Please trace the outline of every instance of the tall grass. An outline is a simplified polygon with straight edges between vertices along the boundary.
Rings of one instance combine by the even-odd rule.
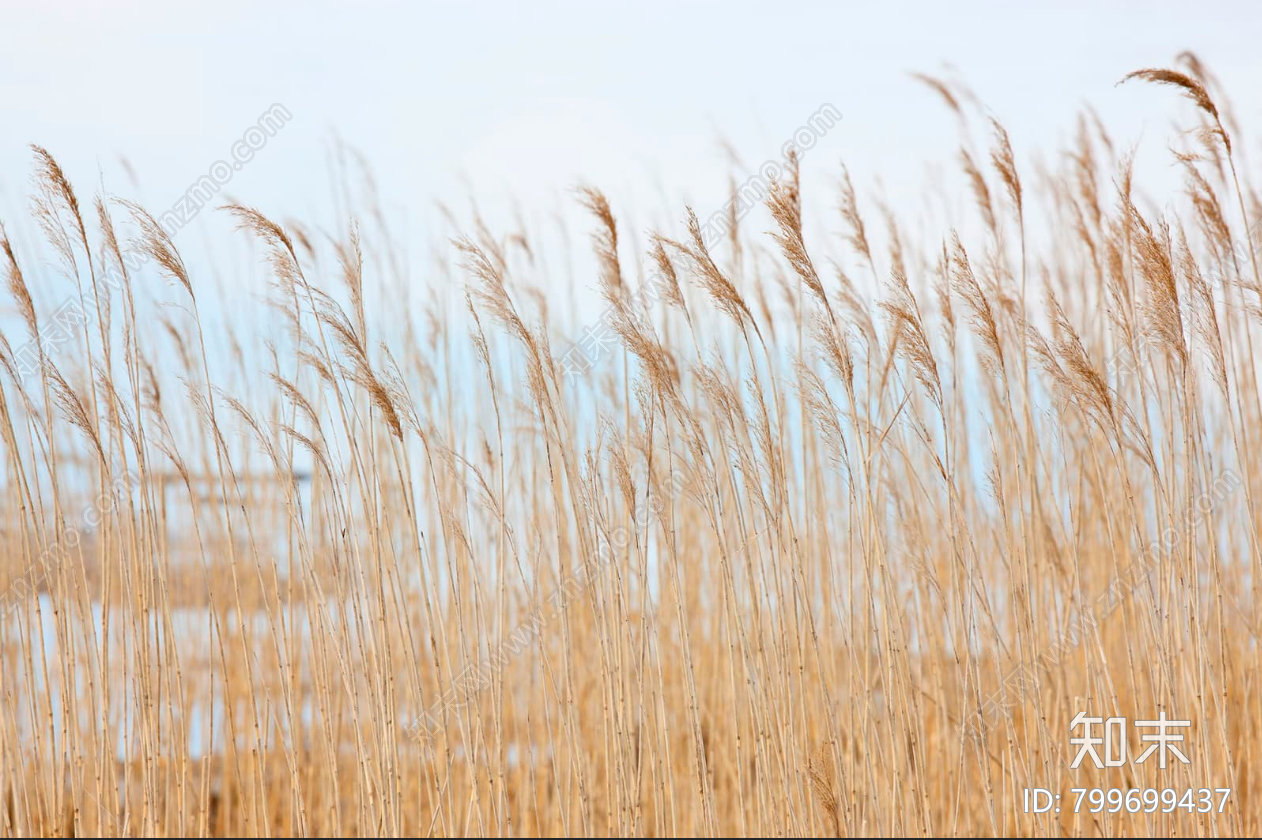
[[[257,335],[234,284],[185,261],[170,234],[139,205],[105,194],[85,204],[51,153],[36,147],[32,212],[0,233],[0,263],[18,315],[0,340],[4,516],[0,523],[0,825],[6,835],[727,835],[1256,834],[1262,823],[1253,771],[1262,743],[1258,505],[1262,409],[1252,337],[1262,318],[1262,282],[1250,233],[1262,212],[1239,153],[1245,143],[1214,80],[1188,55],[1181,70],[1141,70],[1126,79],[1174,86],[1195,103],[1187,133],[1171,138],[1185,193],[1145,197],[1126,146],[1087,114],[1053,166],[1025,164],[1021,144],[954,85],[920,76],[958,116],[963,213],[941,224],[868,198],[843,168],[834,179],[802,183],[795,161],[766,198],[770,235],[747,223],[711,248],[690,208],[637,244],[615,203],[593,186],[579,190],[595,271],[612,341],[592,371],[570,377],[561,362],[582,331],[556,304],[571,282],[535,232],[452,216],[451,244],[412,270],[390,215],[370,200],[338,231],[317,231],[241,205],[225,208],[269,284]],[[1186,764],[1071,768],[1070,721],[1078,715],[1187,719]],[[1224,813],[1024,813],[1027,788],[1233,788]],[[55,326],[72,340],[38,345],[32,376],[18,369],[25,345]],[[164,279],[128,274],[126,251],[141,251]],[[90,318],[49,326],[68,295]],[[841,212],[810,220],[804,190]],[[635,301],[651,276],[661,292],[646,312]]]

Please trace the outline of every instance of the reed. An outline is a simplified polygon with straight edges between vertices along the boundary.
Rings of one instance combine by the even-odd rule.
[[[52,152],[34,146],[33,203],[0,226],[0,265],[18,317],[0,334],[0,827],[7,836],[524,835],[639,836],[1256,835],[1262,826],[1254,769],[1262,747],[1259,507],[1261,402],[1252,337],[1262,319],[1262,282],[1250,233],[1262,218],[1223,91],[1191,54],[1174,69],[1137,70],[1124,80],[1170,86],[1191,100],[1188,131],[1170,139],[1186,194],[1145,199],[1130,153],[1088,112],[1055,165],[1026,164],[1028,149],[960,86],[922,75],[959,131],[957,219],[886,206],[844,169],[812,181],[792,158],[764,201],[771,232],[732,213],[730,236],[711,243],[691,207],[639,243],[616,198],[588,185],[576,191],[594,272],[573,282],[598,289],[608,321],[574,324],[554,302],[572,292],[547,233],[453,215],[431,262],[412,268],[371,188],[338,231],[320,232],[240,204],[223,208],[238,230],[221,244],[254,255],[269,306],[257,332],[227,318],[242,302],[138,203],[105,193],[84,205]],[[1187,720],[1184,763],[1071,768],[1071,720],[1080,714]],[[1222,813],[1026,813],[1022,791],[1028,788],[1232,788]],[[572,345],[600,332],[601,357],[574,375]],[[132,250],[151,267],[129,271]]]

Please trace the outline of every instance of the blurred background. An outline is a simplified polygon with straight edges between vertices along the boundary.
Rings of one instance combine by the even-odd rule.
[[[100,189],[164,212],[276,102],[294,116],[212,203],[232,197],[278,217],[343,229],[337,173],[356,175],[355,149],[369,165],[399,246],[423,264],[427,249],[451,236],[438,202],[466,221],[472,195],[493,229],[524,213],[536,225],[575,209],[570,191],[580,180],[600,186],[636,232],[679,224],[686,201],[704,218],[724,203],[731,179],[744,180],[826,102],[844,115],[803,161],[807,215],[824,232],[836,231],[834,184],[844,160],[862,196],[884,195],[893,206],[909,209],[925,198],[925,185],[941,181],[948,200],[966,205],[955,157],[960,142],[957,122],[938,96],[909,72],[963,81],[1010,131],[1020,164],[1028,168],[1068,139],[1085,104],[1093,108],[1116,141],[1138,144],[1137,180],[1149,189],[1179,186],[1167,149],[1176,131],[1172,97],[1151,87],[1114,85],[1130,69],[1168,65],[1189,49],[1217,76],[1246,124],[1259,112],[1256,59],[1262,7],[1243,1],[1199,4],[1063,2],[1041,8],[1007,3],[677,3],[646,2],[617,7],[573,2],[510,4],[269,2],[166,3],[155,0],[5,0],[0,28],[0,219],[23,215],[31,168],[30,142],[48,147],[85,195]],[[205,213],[179,232],[178,246],[195,255],[231,225],[223,214]]]

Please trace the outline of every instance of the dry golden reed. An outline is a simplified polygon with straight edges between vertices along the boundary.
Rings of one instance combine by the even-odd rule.
[[[1246,137],[1206,65],[1185,53],[1173,68],[1126,75],[1183,93],[1190,132],[1169,138],[1180,193],[1156,194],[1130,145],[1087,108],[1060,154],[1039,157],[959,83],[916,74],[959,135],[936,197],[899,208],[842,165],[789,159],[748,216],[735,178],[718,237],[686,206],[663,208],[676,222],[643,232],[612,193],[582,185],[558,226],[447,210],[428,262],[403,243],[368,171],[337,185],[348,215],[327,231],[234,202],[213,260],[186,259],[176,235],[136,201],[103,193],[82,204],[52,152],[35,146],[30,210],[4,210],[0,258],[13,313],[0,330],[0,827],[4,836],[785,836],[1254,836],[1261,827],[1257,614],[1262,601],[1261,396],[1256,367],[1262,288],[1253,238],[1262,205],[1241,151]],[[1189,720],[1180,763],[1071,768],[1076,714]],[[1232,788],[1221,812],[1073,810],[1071,788],[1183,789]],[[1060,811],[1027,812],[1023,792],[1036,786],[1061,794]],[[575,317],[580,289],[600,298],[601,319]]]

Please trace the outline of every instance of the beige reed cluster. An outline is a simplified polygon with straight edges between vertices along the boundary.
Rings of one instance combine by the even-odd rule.
[[[1262,219],[1244,136],[1215,78],[1186,53],[1172,70],[1139,70],[1126,80],[1169,86],[1189,99],[1168,139],[1184,188],[1170,195],[1142,190],[1129,146],[1086,111],[1068,149],[1038,166],[962,85],[924,76],[960,130],[959,196],[941,196],[958,219],[893,207],[838,168],[804,180],[795,164],[723,244],[708,246],[691,208],[664,208],[678,222],[637,241],[616,203],[594,187],[576,195],[594,257],[577,277],[533,227],[456,218],[431,260],[415,262],[367,172],[346,179],[344,194],[368,196],[331,232],[233,205],[235,270],[267,275],[262,310],[242,301],[243,278],[183,256],[170,231],[138,204],[106,194],[84,203],[51,153],[36,147],[31,215],[8,207],[0,264],[15,314],[0,321],[0,833],[60,836],[471,835],[1255,835],[1262,827],[1262,696],[1260,692],[1262,401],[1253,336],[1262,326],[1262,281],[1250,232]],[[1186,718],[1185,763],[1071,768],[1070,722],[1078,715]],[[1233,788],[1222,813],[1025,813],[1024,789]],[[558,363],[584,325],[560,310],[573,287],[597,286],[619,345],[588,373],[568,377]],[[631,303],[649,271],[667,284],[648,311]]]

